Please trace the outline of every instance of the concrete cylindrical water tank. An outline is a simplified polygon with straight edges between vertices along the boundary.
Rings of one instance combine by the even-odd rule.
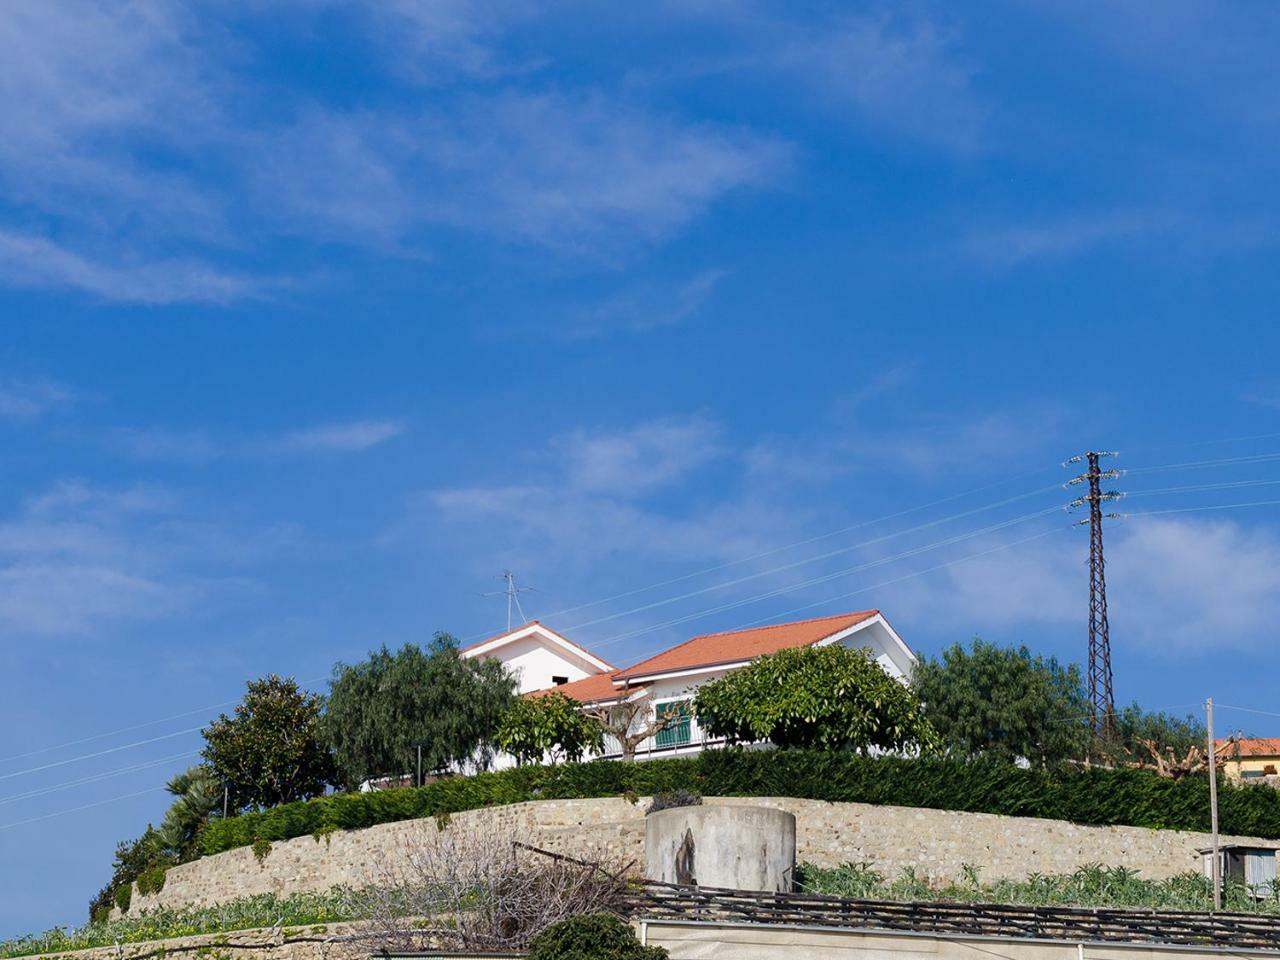
[[[796,822],[793,814],[767,807],[703,805],[664,809],[646,816],[645,862],[647,878],[663,882],[748,890],[790,891],[793,879],[796,847]]]

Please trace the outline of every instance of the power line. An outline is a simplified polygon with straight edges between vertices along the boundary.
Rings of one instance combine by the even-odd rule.
[[[66,759],[23,770],[8,773],[0,774],[0,781],[59,767],[145,745],[193,733],[199,732],[203,727],[194,727],[167,734],[106,749],[92,753]]]
[[[1050,491],[1059,489],[1058,485],[1052,485],[956,514],[883,535],[821,554],[774,567],[668,598],[580,623],[568,628],[569,631],[579,630],[685,600],[761,578],[845,554],[912,533],[935,527]],[[1029,516],[1033,517],[1055,512],[1058,508],[1054,507]],[[851,568],[834,576],[853,571],[859,568]]]
[[[1120,514],[1125,519],[1139,517],[1207,511],[1212,511],[1251,507],[1280,505],[1280,499],[1267,500],[1231,504],[1198,506],[1192,507],[1145,511]]]
[[[1027,477],[1044,473],[1043,469],[1023,472],[1013,477],[873,519],[861,522],[649,585],[565,608],[542,616],[547,619],[561,616],[567,613],[612,602],[702,576],[893,519],[921,511]],[[1207,467],[1244,463],[1280,461],[1280,452],[1246,457],[1223,458],[1158,465],[1131,469],[1126,473],[1146,473],[1177,469]],[[901,535],[957,519],[1056,489],[1053,485],[990,504],[984,507],[913,527],[890,536]],[[567,630],[580,629],[708,592],[721,587],[714,585],[707,588],[654,604],[648,604],[630,610],[578,624]],[[796,563],[812,562],[867,545],[860,544],[840,551],[836,551]],[[465,642],[490,636],[489,630],[466,636]],[[752,576],[763,576],[791,566],[787,565]],[[724,585],[733,585],[742,581],[740,577]]]
[[[0,831],[6,830],[83,811],[89,809],[142,796],[166,789],[163,787],[154,787],[58,811],[0,825]]]
[[[863,588],[841,594],[752,621],[732,629],[744,629],[823,606],[861,594],[929,574],[975,559],[1041,539],[1070,528],[1057,526],[1027,537],[1012,541],[941,563]]]
[[[66,742],[1,758],[0,763],[6,763],[102,739],[106,739],[120,734],[203,713],[238,702],[233,700],[223,702],[135,725]]]
[[[1144,496],[1198,492],[1265,486],[1271,486],[1280,484],[1280,479],[1259,479],[1255,480],[1232,481],[1206,484],[1180,486],[1125,492],[1124,498]]]
[[[237,700],[229,700],[158,719],[137,724],[104,733],[97,734],[3,758],[0,758],[0,764],[60,750],[101,739],[106,739],[128,732],[206,712],[237,703]],[[304,687],[323,681],[326,677],[319,677],[298,682]],[[147,743],[152,741],[141,741],[139,745]]]
[[[1221,458],[1199,461],[1192,461],[1146,467],[1132,468],[1125,472],[1131,474],[1140,474],[1164,470],[1195,469],[1238,464],[1275,462],[1280,459],[1280,452],[1230,458]]]
[[[778,554],[796,548],[818,542],[935,507],[1045,472],[1045,467],[1011,476],[998,481],[879,517],[857,523],[708,567],[642,587],[630,589],[621,593],[568,607],[544,616],[548,619],[633,596]],[[488,631],[468,636],[467,640],[479,639],[488,635]],[[1047,487],[1045,491],[1055,488]]]
[[[1057,526],[1025,538],[1012,541],[864,588],[841,594],[744,623],[728,630],[745,629],[820,607],[876,589],[888,586],[996,552],[1025,544],[1076,526],[1072,524],[1064,527]],[[782,593],[814,585],[810,580],[788,588],[754,596],[741,601],[707,609],[623,634],[612,636],[591,646],[595,648],[630,639],[749,603],[771,598]],[[985,529],[930,545],[873,563],[877,565],[919,553],[937,546],[971,538],[991,531]],[[1279,500],[1253,503],[1185,508],[1176,512],[1189,512],[1271,504],[1280,504]],[[1056,507],[1039,513],[992,526],[997,529],[1038,516],[1058,512]],[[1153,511],[1122,515],[1126,518],[1153,515],[1167,511]],[[818,580],[832,579],[828,575]]]
[[[639,628],[593,644],[594,648],[605,646],[648,634],[654,631],[710,616],[715,613],[721,613],[763,600],[770,600],[778,596],[807,588],[832,580],[836,580],[851,573],[856,573],[911,557],[918,556],[931,550],[968,540],[1015,525],[1059,512],[1059,508],[1051,507],[1040,511],[991,525],[963,534],[958,534],[944,540],[940,540],[908,550],[891,557],[884,557],[863,563],[845,569],[779,588],[730,602],[675,618],[652,626]],[[859,590],[854,593],[864,593]]]
[[[1273,712],[1244,707],[1228,705],[1215,702],[1215,706],[1221,709],[1229,709],[1276,718],[1280,718],[1280,713]]]
[[[139,771],[165,765],[179,759],[192,758],[198,755],[194,750],[136,764],[125,767],[99,773],[5,797],[0,797],[0,805],[30,799],[37,797]]]

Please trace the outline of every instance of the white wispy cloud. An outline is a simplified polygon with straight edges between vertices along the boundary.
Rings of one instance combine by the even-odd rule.
[[[500,56],[495,39],[524,9],[480,0],[352,6],[384,46],[407,52],[402,67],[415,75],[402,99],[358,108],[334,107],[302,89],[280,91],[283,109],[264,114],[259,94],[233,65],[237,54],[226,35],[172,0],[117,4],[72,0],[64,4],[15,3],[0,18],[0,91],[6,135],[0,145],[0,185],[25,214],[0,225],[0,283],[81,291],[100,298],[141,303],[228,302],[277,290],[293,281],[226,266],[230,254],[252,264],[246,253],[272,236],[299,236],[421,257],[441,230],[461,230],[580,257],[610,257],[669,237],[736,190],[773,186],[787,171],[791,149],[780,138],[727,124],[693,121],[603,89],[560,86]],[[320,14],[327,3],[297,3],[291,9],[300,22]],[[445,97],[431,78],[453,83]],[[157,153],[173,160],[156,166]]]
[[[255,591],[254,565],[297,550],[302,538],[296,529],[282,525],[252,528],[228,519],[224,509],[211,518],[202,515],[200,504],[172,489],[153,485],[106,486],[82,480],[64,480],[27,496],[10,513],[0,516],[0,627],[7,636],[76,640],[91,637],[118,624],[160,621],[189,614],[215,602],[224,605]]]
[[[29,380],[0,378],[0,420],[23,421],[33,421],[53,411],[64,409],[73,402],[73,393],[70,388],[50,380],[40,379]]]
[[[127,262],[98,259],[70,250],[43,237],[0,229],[0,280],[13,286],[47,288],[71,288],[106,299],[154,305],[187,302],[224,303],[262,295],[269,289],[282,287],[283,279],[258,279],[221,270],[204,261],[134,256]]]
[[[44,493],[29,498],[14,515],[0,521],[0,624],[17,633],[40,635],[84,634],[103,621],[164,618],[186,607],[197,591],[196,583],[167,570],[161,556],[168,550],[155,538],[172,515],[174,501],[160,490],[142,488],[118,490],[97,488],[83,482],[73,481],[56,485]]]
[[[492,94],[458,95],[441,108],[412,112],[310,112],[291,128],[272,134],[263,160],[254,170],[257,195],[280,220],[279,228],[302,227],[334,237],[391,245],[422,225],[456,227],[511,240],[596,256],[600,242],[612,249],[663,239],[706,211],[716,200],[737,189],[772,185],[786,171],[791,151],[782,140],[731,127],[694,123],[622,103],[598,93],[508,90]]]
[[[330,453],[335,454],[363,452],[401,435],[407,428],[402,421],[383,419],[327,422],[273,436],[242,436],[218,435],[206,429],[176,430],[161,428],[124,428],[113,431],[110,436],[112,447],[139,459],[198,464],[224,459],[257,459]]]
[[[1107,545],[1107,570],[1112,642],[1141,647],[1148,651],[1205,652],[1255,649],[1271,641],[1280,611],[1280,539],[1271,529],[1242,522],[1164,517],[1137,518],[1111,527]],[[893,589],[904,620],[927,621],[933,626],[963,631],[1074,624],[1083,626],[1086,617],[1087,579],[1087,545],[1081,537],[1071,543],[1068,532],[959,564],[937,574]]]
[[[930,17],[918,14],[852,16],[803,31],[800,36],[775,48],[778,66],[805,82],[839,107],[848,107],[877,125],[914,140],[967,154],[983,148],[988,111],[974,90],[973,81],[978,69],[959,52],[959,39]]]
[[[727,271],[714,269],[704,271],[676,284],[650,283],[629,287],[589,307],[574,311],[567,322],[552,329],[553,334],[568,340],[596,338],[618,333],[641,334],[684,323],[697,315],[712,296]]]
[[[577,430],[551,439],[545,447],[517,459],[514,469],[527,480],[442,488],[424,492],[414,503],[408,525],[441,523],[461,531],[469,543],[508,553],[532,570],[563,563],[565,576],[579,575],[604,558],[626,557],[628,563],[640,558],[690,562],[750,552],[774,536],[799,512],[781,501],[762,501],[738,484],[710,496],[697,496],[680,507],[652,502],[656,496],[701,485],[722,468],[734,469],[740,455],[724,440],[720,425],[699,416],[658,420],[613,430]],[[491,554],[476,560],[492,564]]]
[[[996,225],[972,229],[964,239],[962,245],[964,253],[986,266],[998,270],[1010,269],[1032,261],[1058,260],[1117,243],[1140,241],[1167,234],[1176,224],[1177,219],[1167,212],[1147,210],[1111,210],[1091,213],[1074,214],[1054,220]]]
[[[266,448],[295,453],[329,452],[336,453],[361,452],[383,443],[403,433],[406,427],[400,422],[386,420],[364,420],[351,422],[327,424],[298,431],[285,435],[277,441],[267,441]]]

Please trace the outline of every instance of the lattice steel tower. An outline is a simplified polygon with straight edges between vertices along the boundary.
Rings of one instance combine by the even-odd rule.
[[[1107,606],[1103,544],[1103,519],[1120,515],[1102,513],[1103,503],[1119,499],[1124,495],[1117,491],[1102,491],[1102,481],[1120,477],[1121,471],[1100,469],[1100,457],[1116,456],[1114,452],[1090,452],[1065,460],[1064,466],[1082,462],[1087,464],[1087,472],[1067,482],[1067,488],[1087,482],[1089,492],[1072,501],[1068,506],[1074,508],[1088,504],[1089,518],[1078,523],[1088,523],[1090,531],[1089,577],[1090,581],[1088,682],[1090,702],[1090,721],[1094,734],[1108,740],[1114,732],[1115,707]]]

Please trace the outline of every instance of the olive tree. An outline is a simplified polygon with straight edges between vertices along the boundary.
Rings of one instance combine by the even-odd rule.
[[[1039,766],[1084,757],[1088,752],[1091,739],[1086,720],[1089,711],[1078,665],[1063,666],[1055,658],[1032,654],[1026,647],[1001,647],[975,638],[968,648],[957,643],[943,652],[939,660],[926,659],[916,666],[912,684],[945,749],[963,755],[988,755],[1008,760],[1025,759]]]

